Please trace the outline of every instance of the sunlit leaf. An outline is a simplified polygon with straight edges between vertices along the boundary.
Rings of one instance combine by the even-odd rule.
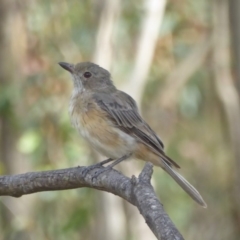
[[[32,130],[25,132],[20,138],[18,142],[18,149],[23,153],[28,154],[34,152],[34,150],[36,150],[40,143],[40,138],[39,134],[35,131],[30,131]]]

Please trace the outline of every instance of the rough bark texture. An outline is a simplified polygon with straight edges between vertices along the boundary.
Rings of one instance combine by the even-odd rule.
[[[123,175],[119,172],[113,169],[102,172],[103,167],[98,167],[91,169],[86,173],[87,167],[80,167],[40,172],[31,172],[23,174],[8,176],[0,176],[0,196],[8,196],[19,197],[23,195],[43,191],[62,190],[86,187],[94,188],[100,190],[112,193],[124,199],[137,207],[145,219],[146,222],[157,238],[163,240],[179,240],[184,239],[165,212],[162,205],[158,199],[150,182],[153,170],[151,164],[147,163],[138,178],[133,176],[131,179]]]

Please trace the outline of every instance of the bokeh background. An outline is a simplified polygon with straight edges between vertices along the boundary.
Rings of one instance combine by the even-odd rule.
[[[196,204],[160,169],[154,168],[153,184],[168,214],[186,239],[207,240],[240,239],[240,107],[239,103],[240,87],[240,0],[234,0],[91,0],[87,1],[69,0],[0,0],[0,175],[64,168],[95,163],[98,157],[70,125],[68,114],[68,101],[71,93],[72,85],[69,74],[58,66],[59,60],[74,63],[85,61],[92,61],[110,70],[114,81],[118,88],[127,92],[136,99],[146,120],[165,142],[166,152],[182,166],[181,172],[201,193],[208,204],[208,209],[203,209]],[[18,199],[7,197],[0,197],[0,240],[60,240],[71,239],[126,240],[150,240],[155,238],[136,209],[116,196],[89,189],[74,189],[76,190],[45,192],[24,196]],[[144,164],[135,160],[120,164],[119,169],[126,175],[138,174]]]

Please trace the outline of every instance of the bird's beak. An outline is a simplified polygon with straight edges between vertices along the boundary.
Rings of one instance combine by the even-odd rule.
[[[63,62],[59,62],[58,64],[63,68],[71,73],[73,73],[74,69],[74,65],[69,63]]]

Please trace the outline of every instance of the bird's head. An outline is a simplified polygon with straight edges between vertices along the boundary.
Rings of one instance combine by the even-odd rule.
[[[74,88],[78,91],[80,92],[87,91],[96,91],[114,87],[112,82],[110,73],[96,64],[89,62],[84,62],[75,64],[72,64],[64,62],[59,62],[59,65],[66,70],[71,73],[74,84]]]

